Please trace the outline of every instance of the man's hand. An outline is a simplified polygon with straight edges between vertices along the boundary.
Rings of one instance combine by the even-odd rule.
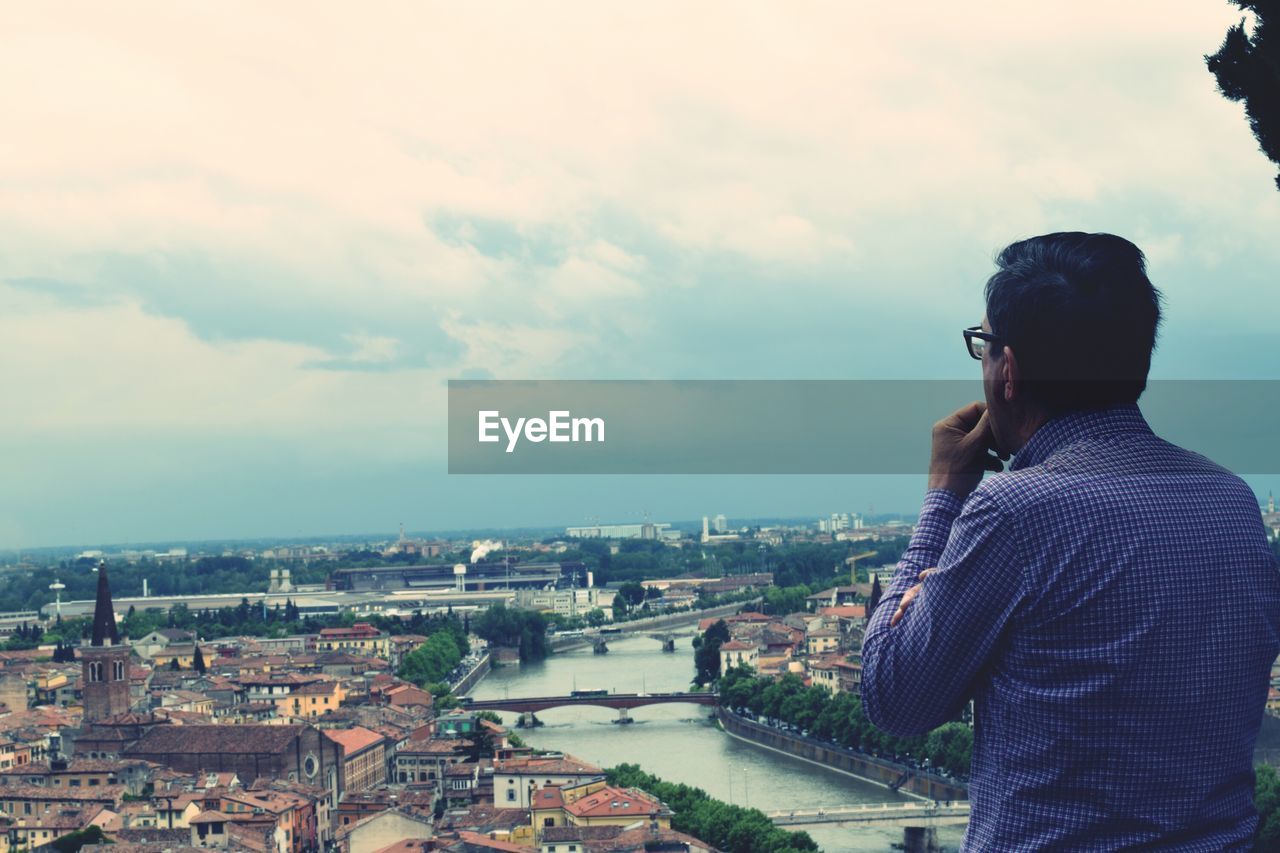
[[[994,440],[985,403],[975,402],[958,410],[934,425],[932,433],[932,455],[930,464],[928,488],[933,489],[947,489],[963,500],[976,488],[986,470],[999,472],[1004,469],[1001,460],[990,452],[994,447]]]
[[[890,621],[890,627],[895,626],[903,617],[907,608],[922,589],[923,584],[920,582],[912,586],[904,593],[897,609]],[[918,576],[921,579],[936,571],[936,567],[931,567],[921,571]]]

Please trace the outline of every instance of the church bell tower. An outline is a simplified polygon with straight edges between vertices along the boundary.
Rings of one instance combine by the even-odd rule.
[[[97,590],[91,644],[79,648],[82,665],[82,678],[81,683],[84,706],[84,722],[89,723],[105,719],[128,711],[130,707],[129,668],[131,648],[121,644],[114,613],[105,561],[99,564]]]

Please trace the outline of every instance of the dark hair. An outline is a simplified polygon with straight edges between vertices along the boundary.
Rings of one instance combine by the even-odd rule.
[[[1135,402],[1144,391],[1160,318],[1160,294],[1147,277],[1144,255],[1136,245],[1118,236],[1103,233],[1061,232],[1014,242],[998,254],[998,270],[986,283],[987,318],[993,333],[1012,349],[1025,379],[1029,396],[1053,412],[1099,408]]]

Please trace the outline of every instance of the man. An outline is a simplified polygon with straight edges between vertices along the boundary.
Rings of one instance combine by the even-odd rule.
[[[929,487],[913,538],[865,634],[862,692],[865,711],[878,727],[899,735],[921,734],[955,717],[974,700],[974,737],[966,850],[1104,850],[1126,848],[1197,851],[1249,849],[1255,828],[1252,756],[1280,638],[1280,572],[1267,542],[1256,497],[1240,479],[1206,459],[1155,437],[1136,405],[1146,380],[1160,315],[1158,293],[1147,278],[1143,254],[1132,243],[1108,234],[1058,233],[1014,243],[1002,252],[987,287],[984,324],[964,331],[970,354],[982,362],[985,403],[975,403],[934,425]],[[1012,455],[1010,470],[982,480],[984,469],[1000,470]]]

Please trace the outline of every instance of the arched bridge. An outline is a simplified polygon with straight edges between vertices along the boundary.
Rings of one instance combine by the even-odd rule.
[[[554,696],[475,700],[464,699],[463,707],[469,710],[486,710],[531,713],[558,707],[593,706],[623,710],[652,705],[681,703],[715,707],[718,703],[718,694],[706,692],[672,692],[635,694],[615,693],[584,695]]]

